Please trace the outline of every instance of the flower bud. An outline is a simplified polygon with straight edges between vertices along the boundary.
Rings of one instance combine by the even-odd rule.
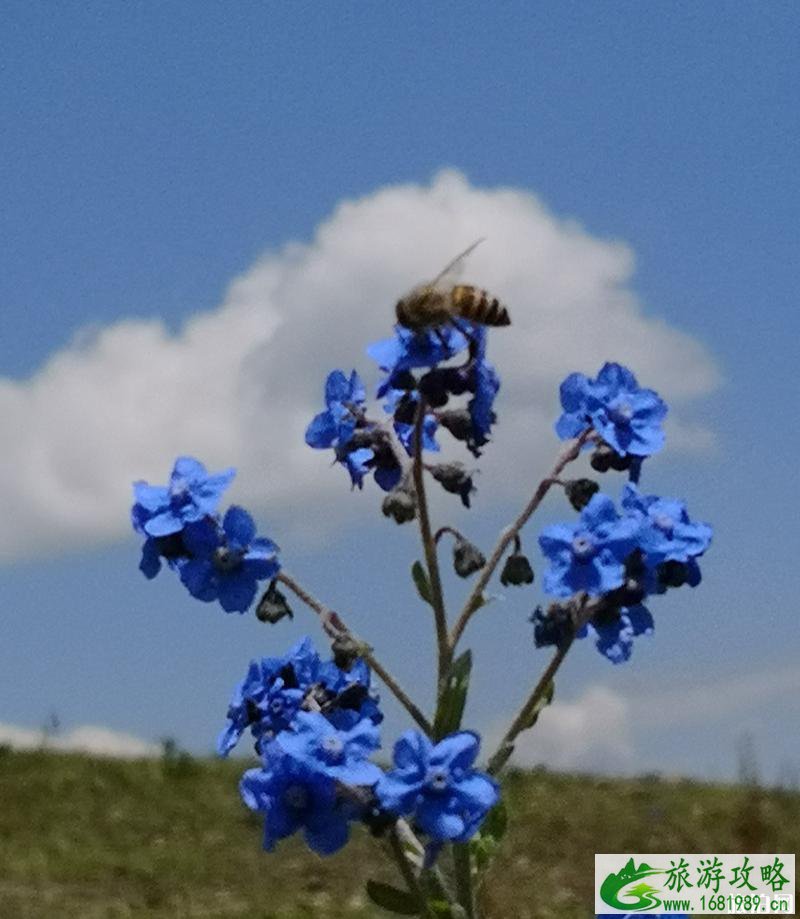
[[[565,493],[572,507],[579,512],[588,504],[594,494],[599,491],[599,484],[593,480],[584,478],[566,481],[564,487]]]
[[[467,409],[450,409],[438,413],[437,418],[440,424],[454,436],[457,440],[466,441],[472,436],[473,428],[471,416]]]
[[[365,448],[372,448],[376,440],[377,434],[375,430],[366,428],[357,428],[353,433],[346,445],[347,452],[358,449]]]
[[[413,520],[416,516],[417,509],[416,496],[412,488],[407,487],[406,483],[402,483],[387,494],[382,503],[382,511],[384,516],[393,518],[398,525]]]
[[[611,467],[611,457],[614,452],[613,449],[606,444],[600,444],[595,449],[590,459],[590,466],[596,471],[602,473],[607,472]]]
[[[358,643],[348,634],[344,633],[337,636],[333,641],[331,647],[334,663],[340,670],[349,671],[355,662],[360,656],[360,649]]]
[[[685,563],[678,561],[671,560],[661,563],[657,568],[657,574],[659,585],[666,589],[671,587],[676,588],[683,586],[687,581],[688,573],[688,568]]]
[[[507,557],[502,571],[500,577],[501,583],[505,586],[516,586],[533,583],[534,579],[534,572],[528,558],[520,552],[515,551]]]
[[[406,394],[399,399],[395,408],[394,415],[395,423],[414,424],[417,402],[410,394]]]
[[[276,587],[276,582],[272,581],[257,605],[256,612],[256,617],[262,622],[274,624],[286,617],[293,618],[293,612],[288,604],[285,595]]]
[[[465,578],[478,571],[485,566],[486,560],[484,556],[478,548],[472,543],[464,539],[458,538],[454,545],[453,552],[453,558],[454,568],[456,572],[460,577]]]
[[[572,631],[572,625],[571,612],[569,606],[556,603],[551,603],[546,612],[542,610],[541,606],[537,606],[529,620],[534,624],[534,643],[537,648],[554,645],[559,646],[569,637]]]
[[[432,475],[442,486],[448,492],[459,495],[465,507],[470,507],[470,495],[474,488],[471,475],[460,462],[440,463],[429,467]]]
[[[419,382],[419,391],[424,397],[426,402],[430,407],[439,408],[443,406],[447,403],[449,396],[445,383],[445,379],[442,371],[434,369],[422,376]]]

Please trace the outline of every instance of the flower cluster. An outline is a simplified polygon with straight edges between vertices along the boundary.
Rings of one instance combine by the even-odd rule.
[[[378,726],[383,717],[370,686],[370,670],[359,658],[345,671],[333,661],[322,662],[306,637],[281,658],[268,658],[251,662],[246,677],[236,688],[228,710],[228,720],[218,742],[218,753],[227,755],[249,727],[262,765],[245,773],[240,788],[245,805],[265,815],[264,847],[270,851],[279,840],[303,828],[308,845],[323,856],[339,850],[349,839],[349,824],[358,819],[378,828],[392,823],[404,815],[435,844],[450,840],[466,841],[473,835],[499,796],[495,782],[471,768],[478,751],[478,736],[464,732],[452,734],[435,745],[419,732],[408,732],[395,745],[395,769],[385,774],[368,758],[380,746]]]
[[[667,406],[653,390],[640,388],[634,374],[627,368],[615,363],[605,363],[594,380],[579,373],[572,373],[561,383],[560,394],[563,412],[556,424],[556,432],[561,439],[570,439],[590,430],[595,434],[595,446],[591,465],[597,472],[629,470],[632,481],[638,481],[642,460],[661,449],[664,443],[662,423],[667,413]]]
[[[349,377],[340,369],[329,373],[325,388],[326,409],[314,417],[306,431],[306,443],[316,449],[334,449],[335,460],[347,468],[353,485],[362,488],[365,477],[370,473],[383,491],[401,493],[383,507],[385,512],[401,523],[414,517],[414,501],[406,472],[407,458],[414,455],[416,425],[419,420],[422,451],[439,452],[436,435],[441,426],[477,457],[487,442],[496,417],[493,406],[501,382],[494,368],[486,359],[486,328],[461,321],[458,328],[451,326],[416,333],[397,325],[395,337],[369,345],[368,353],[386,374],[375,392],[389,418],[381,422],[367,417],[364,387],[355,369]],[[427,467],[444,489],[460,496],[466,506],[473,488],[472,476],[461,463],[443,463]],[[465,352],[466,360],[454,366],[448,362]],[[461,405],[451,405],[451,398],[466,397]],[[417,419],[420,405],[424,406],[424,417]]]
[[[226,612],[245,612],[253,602],[259,581],[273,579],[279,571],[278,548],[270,539],[256,536],[256,527],[250,514],[241,507],[231,506],[220,520],[217,509],[222,494],[235,476],[234,469],[211,475],[202,463],[190,457],[179,457],[175,463],[167,486],[154,486],[142,481],[134,483],[134,503],[130,514],[134,530],[144,536],[140,569],[149,580],[161,571],[162,559],[176,572],[192,596],[206,602],[218,601]]]
[[[698,560],[710,545],[712,530],[707,524],[691,521],[683,501],[642,494],[632,481],[625,485],[619,514],[612,499],[599,491],[597,483],[584,479],[564,483],[567,496],[580,514],[577,522],[552,525],[543,529],[538,542],[550,565],[544,576],[544,589],[558,600],[544,612],[540,609],[534,613],[534,639],[538,646],[561,643],[574,625],[566,599],[586,595],[591,605],[591,619],[578,625],[577,637],[592,636],[599,651],[616,664],[629,659],[635,636],[653,633],[653,616],[643,604],[645,598],[682,585],[697,586],[701,578]],[[571,374],[560,387],[563,412],[555,427],[561,437],[573,437],[593,431],[597,439],[592,464],[595,469],[628,469],[633,480],[639,479],[642,458],[661,448],[664,439],[661,424],[668,408],[654,391],[639,388],[633,373],[618,364],[605,364],[595,381],[580,374]],[[609,466],[598,462],[598,457],[614,458]]]

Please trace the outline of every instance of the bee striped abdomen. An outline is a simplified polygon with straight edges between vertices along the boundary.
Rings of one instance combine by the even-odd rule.
[[[486,291],[470,285],[456,285],[452,290],[451,296],[455,314],[465,319],[488,326],[505,326],[510,325],[510,319],[507,309],[495,298],[490,296]]]

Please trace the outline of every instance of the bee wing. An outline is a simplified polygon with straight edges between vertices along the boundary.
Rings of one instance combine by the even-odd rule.
[[[442,271],[427,286],[431,288],[437,287],[446,279],[451,280],[455,280],[463,266],[465,260],[477,246],[486,239],[482,236],[448,263]]]

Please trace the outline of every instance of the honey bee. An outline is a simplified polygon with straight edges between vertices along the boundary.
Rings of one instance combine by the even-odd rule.
[[[464,260],[483,239],[479,239],[452,260],[433,281],[418,285],[396,303],[396,317],[399,324],[417,333],[451,323],[460,329],[459,318],[475,323],[488,326],[506,326],[511,323],[507,309],[496,298],[489,295],[486,290],[470,285],[453,283],[452,275],[462,264]]]

